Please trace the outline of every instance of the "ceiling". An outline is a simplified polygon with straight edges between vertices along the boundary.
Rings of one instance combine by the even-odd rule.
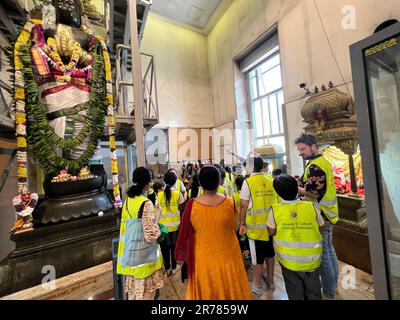
[[[155,13],[174,22],[187,27],[193,30],[203,33],[208,33],[232,2],[234,0],[152,0],[151,12]]]

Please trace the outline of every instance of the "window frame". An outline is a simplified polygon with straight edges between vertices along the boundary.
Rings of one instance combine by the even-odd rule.
[[[286,154],[287,153],[286,146],[286,136],[283,111],[284,98],[283,93],[282,65],[279,46],[276,46],[279,48],[271,50],[271,54],[267,56],[261,61],[246,72],[246,78],[248,90],[249,111],[251,115],[253,131],[253,139],[255,148],[259,147],[259,141],[262,141],[261,145],[266,145],[265,141],[272,138],[283,137],[284,141],[283,147]],[[264,117],[263,115],[265,111],[262,105],[265,99],[269,100],[271,96],[275,96],[278,116],[278,124],[279,134],[272,134],[271,111],[269,105],[268,108],[269,118],[270,134],[265,136],[264,125]],[[262,75],[276,67],[276,66],[280,66],[281,80],[281,86],[278,88],[259,96],[259,89],[262,79]],[[262,126],[263,136],[257,136],[257,130],[255,106],[255,101],[260,101],[262,120]],[[262,73],[260,72],[260,68],[266,61],[275,57],[277,55],[279,55],[279,63],[272,66]],[[254,98],[252,94],[253,90],[252,84],[253,78],[255,78],[256,88],[255,87],[256,97]],[[278,97],[279,93],[282,93],[282,105],[277,104],[279,100]],[[250,76],[252,72],[256,72],[254,76]],[[280,112],[278,108],[281,108]]]

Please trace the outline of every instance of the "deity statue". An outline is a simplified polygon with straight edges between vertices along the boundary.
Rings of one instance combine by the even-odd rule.
[[[44,203],[38,205],[35,222],[44,223],[64,221],[78,216],[75,209],[82,207],[82,215],[88,215],[110,209],[111,202],[104,193],[107,179],[104,169],[100,166],[87,167],[98,146],[99,141],[103,134],[107,115],[111,157],[111,165],[115,207],[121,207],[119,190],[115,135],[115,119],[113,115],[113,106],[111,68],[106,44],[100,37],[96,37],[87,25],[81,0],[53,0],[51,9],[42,10],[45,14],[43,23],[41,15],[31,14],[34,18],[27,22],[20,34],[14,48],[16,119],[16,128],[18,148],[18,187],[20,195],[29,194],[27,178],[27,147],[31,149],[46,175],[44,186],[46,197]],[[72,207],[66,207],[59,198],[91,193],[91,199],[83,199],[68,200]],[[60,213],[58,209],[62,207],[67,209]],[[56,22],[52,28],[47,24]],[[51,17],[52,11],[57,16]]]

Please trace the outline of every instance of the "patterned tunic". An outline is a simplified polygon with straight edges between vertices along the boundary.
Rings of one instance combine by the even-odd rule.
[[[144,279],[137,279],[132,276],[126,276],[126,281],[125,290],[129,295],[129,299],[138,300],[151,299],[153,293],[154,296],[155,291],[163,287],[167,277],[164,267],[163,267]],[[142,219],[145,240],[148,242],[156,241],[160,234],[160,231],[155,221],[153,206],[152,202],[148,200],[145,204],[143,212]]]

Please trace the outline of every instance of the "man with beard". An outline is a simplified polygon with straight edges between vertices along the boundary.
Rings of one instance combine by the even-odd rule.
[[[338,261],[332,241],[332,230],[333,226],[338,220],[338,207],[332,167],[331,163],[319,153],[316,139],[313,135],[301,134],[295,141],[299,154],[304,160],[308,160],[303,176],[300,178],[298,192],[301,195],[307,200],[317,202],[326,223],[326,228],[321,232],[323,237],[323,252],[320,270],[323,293],[326,298],[330,299],[334,299],[338,282]]]

